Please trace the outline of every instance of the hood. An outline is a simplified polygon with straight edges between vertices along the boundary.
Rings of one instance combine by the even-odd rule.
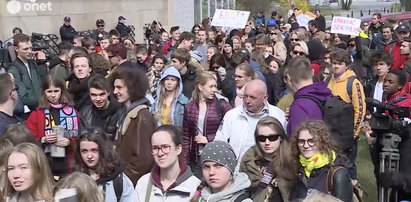
[[[180,73],[175,67],[171,66],[164,70],[164,71],[162,74],[160,79],[157,85],[157,89],[156,94],[159,99],[160,96],[162,83],[163,79],[164,79],[168,76],[173,76],[177,78],[178,78],[178,87],[177,97],[182,94],[183,86],[181,77]]]
[[[352,76],[356,76],[356,74],[350,69],[348,69],[341,77],[341,78],[334,82],[337,82],[335,83],[345,82],[348,78]]]
[[[168,187],[167,190],[169,190],[180,185],[181,184],[185,181],[189,179],[193,174],[190,168],[183,162],[179,162],[180,170],[180,172],[175,182]],[[152,169],[151,174],[151,179],[153,183],[156,186],[160,188],[164,191],[165,191],[160,179],[160,168],[157,166],[156,166]]]
[[[249,188],[251,184],[251,182],[249,179],[247,174],[242,172],[238,172],[240,173],[235,173],[233,179],[234,177],[233,183],[227,190],[223,190],[223,191],[213,194],[208,186],[204,187],[202,191],[201,192],[201,197],[202,199],[206,199],[208,201],[230,201],[245,191],[245,189]]]
[[[304,95],[305,96],[307,95],[311,97],[314,97],[323,102],[327,100],[328,98],[332,96],[332,93],[330,89],[326,87],[324,82],[320,81],[322,82],[317,82],[310,85],[304,87],[300,89],[295,93],[294,98],[297,99],[302,96]]]

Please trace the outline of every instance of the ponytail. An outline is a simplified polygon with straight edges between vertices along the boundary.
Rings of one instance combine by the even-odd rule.
[[[189,201],[192,202],[200,202],[201,200],[201,191],[207,184],[204,179],[203,179],[200,184],[197,188],[195,192],[195,194],[191,200]]]

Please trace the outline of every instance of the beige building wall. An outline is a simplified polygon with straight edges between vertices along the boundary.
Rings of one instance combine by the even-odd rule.
[[[117,22],[117,18],[121,15],[127,18],[126,24],[135,25],[136,40],[138,44],[144,42],[143,28],[144,24],[157,20],[161,22],[167,31],[173,25],[181,25],[184,27],[192,27],[194,23],[194,5],[193,0],[20,0],[19,3],[21,7],[20,11],[15,14],[10,13],[10,10],[16,12],[15,6],[7,8],[11,1],[16,1],[18,0],[0,0],[0,40],[4,40],[11,37],[13,27],[21,27],[24,33],[30,34],[34,32],[46,34],[51,33],[55,33],[60,39],[59,30],[65,16],[70,16],[72,20],[70,24],[78,31],[82,31],[94,29],[96,20],[100,18],[105,20],[106,26],[106,31],[116,27]],[[14,6],[16,2],[12,2]]]

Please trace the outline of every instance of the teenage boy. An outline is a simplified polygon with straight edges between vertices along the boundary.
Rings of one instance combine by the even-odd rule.
[[[90,79],[88,84],[89,94],[92,104],[87,105],[80,111],[81,119],[81,128],[91,129],[95,127],[101,128],[110,140],[114,140],[114,136],[116,132],[117,127],[116,126],[118,122],[121,117],[124,106],[116,101],[112,95],[111,97],[110,84],[103,76],[97,75]]]
[[[172,53],[171,58],[171,65],[173,66],[180,72],[183,84],[183,93],[187,98],[191,98],[191,95],[195,87],[196,73],[195,69],[193,66],[189,65],[188,64],[190,60],[191,56],[188,50],[183,48],[178,48]]]
[[[294,100],[289,110],[289,118],[287,126],[287,133],[290,137],[294,132],[296,127],[304,121],[309,120],[323,120],[323,115],[321,107],[312,99],[315,99],[323,103],[332,95],[331,91],[325,86],[323,82],[318,82],[314,83],[313,80],[314,72],[311,66],[309,59],[301,56],[298,56],[290,60],[288,67],[288,82],[295,93],[294,96]]]
[[[344,145],[345,148],[343,152],[347,157],[349,161],[352,165],[349,169],[351,179],[357,179],[356,169],[355,162],[357,154],[357,144],[358,136],[361,130],[361,124],[364,118],[366,109],[365,98],[363,87],[360,81],[356,78],[352,78],[355,77],[355,73],[349,69],[351,62],[351,57],[348,51],[343,49],[339,49],[330,53],[331,58],[333,70],[333,76],[329,80],[327,86],[332,92],[333,96],[339,96],[343,101],[347,103],[351,103],[353,107],[354,118],[353,123],[354,128],[353,135],[354,138],[353,145]],[[347,82],[352,81],[351,94],[349,94],[347,86]]]

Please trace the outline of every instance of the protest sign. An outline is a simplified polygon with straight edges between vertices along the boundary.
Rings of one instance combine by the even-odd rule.
[[[360,27],[361,21],[360,19],[349,18],[345,17],[334,17],[332,22],[331,29],[331,33],[343,34],[348,35],[358,36],[360,31]]]
[[[249,17],[250,13],[249,11],[229,10],[221,9],[217,9],[213,17],[211,25],[214,26],[218,26],[236,28],[245,28],[247,22]]]
[[[301,26],[302,26],[307,28],[308,30],[308,23],[310,20],[314,20],[316,18],[315,14],[314,14],[311,12],[307,12],[303,13],[302,11],[298,11],[296,12],[295,13],[295,14],[297,22],[301,28]]]

